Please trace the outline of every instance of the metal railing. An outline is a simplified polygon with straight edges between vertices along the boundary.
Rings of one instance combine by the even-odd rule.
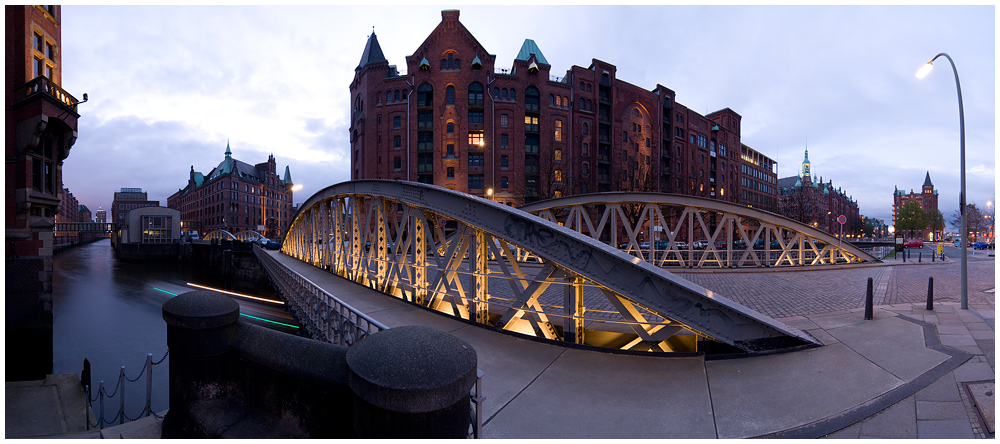
[[[152,362],[152,354],[147,354],[145,363],[139,374],[134,378],[128,378],[125,373],[125,366],[121,366],[118,379],[110,395],[103,380],[100,381],[96,397],[90,398],[93,394],[89,379],[89,361],[85,359],[84,364],[84,387],[87,398],[86,411],[87,431],[92,427],[104,428],[106,424],[112,424],[116,421],[121,424],[154,414],[151,409],[152,399],[152,378],[153,366],[161,364],[168,357],[169,351],[158,361]],[[145,404],[142,411],[132,418],[125,414],[125,402],[126,382],[131,383],[137,382],[145,374],[146,389],[145,396]],[[105,419],[105,398],[109,400],[117,396],[119,400],[119,406],[115,416],[109,419]],[[91,423],[90,417],[93,412],[97,423]],[[94,402],[98,402],[98,411],[94,409]]]
[[[345,303],[295,271],[283,266],[256,244],[253,250],[255,255],[271,280],[286,299],[289,308],[303,318],[299,319],[313,338],[336,344],[349,346],[366,336],[388,328]]]
[[[15,89],[15,102],[24,99],[26,99],[36,94],[43,94],[53,98],[67,107],[75,113],[79,102],[75,97],[65,91],[56,83],[44,76],[38,76]]]

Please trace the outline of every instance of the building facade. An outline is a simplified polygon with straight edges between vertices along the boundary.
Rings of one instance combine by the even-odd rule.
[[[615,65],[594,58],[587,67],[573,66],[561,76],[552,75],[549,63],[533,39],[525,39],[510,68],[499,68],[496,60],[459,21],[459,10],[444,10],[441,22],[405,61],[405,74],[388,62],[374,33],[369,36],[351,86],[351,178],[405,180],[435,184],[512,205],[563,195],[610,191],[650,191],[685,194],[739,203],[741,194],[741,116],[728,108],[703,116],[676,101],[676,92],[660,84],[651,90],[618,79]]]
[[[58,212],[62,191],[61,168],[77,138],[78,100],[60,87],[62,79],[61,50],[61,6],[9,5],[5,7],[5,153],[5,224],[6,240],[5,319],[8,338],[18,338],[7,342],[7,357],[16,357],[8,361],[6,380],[40,379],[52,371],[52,262],[54,218]]]
[[[107,215],[106,211],[99,207],[99,210],[95,213],[94,222],[101,223],[106,223],[107,221]]]
[[[779,214],[835,235],[841,234],[859,237],[864,226],[857,203],[840,189],[832,187],[832,180],[824,183],[822,177],[817,181],[813,181],[813,173],[808,156],[807,149],[801,166],[800,175],[779,179],[777,184],[779,189]],[[843,225],[837,221],[840,215],[845,216],[846,221]]]
[[[271,154],[266,162],[250,165],[233,158],[228,142],[224,160],[207,174],[196,172],[192,165],[187,186],[168,197],[167,206],[180,211],[185,229],[199,227],[203,235],[209,232],[222,229],[234,234],[241,231],[258,231],[268,238],[282,238],[290,225],[292,214],[293,184],[288,166],[284,169],[284,177],[278,177],[275,158]]]
[[[916,193],[911,189],[908,194],[900,190],[896,186],[893,196],[893,222],[895,226],[898,213],[905,204],[912,201],[918,202],[925,213],[930,214],[938,211],[938,193],[931,180],[928,171],[925,176],[925,180],[921,188],[921,193]],[[923,229],[914,231],[911,236],[928,241],[934,241],[942,238],[943,233],[935,231],[929,225]]]
[[[777,163],[768,157],[744,144],[741,144],[741,182],[742,192],[739,200],[746,205],[755,208],[776,213],[778,212],[778,194],[776,169]]]
[[[93,222],[93,217],[90,209],[84,205],[80,204],[79,202],[68,188],[63,188],[61,203],[55,219],[55,223],[72,223]]]
[[[126,224],[129,210],[148,207],[155,207],[160,205],[159,200],[148,200],[148,193],[139,188],[121,188],[120,191],[115,192],[112,204],[112,222],[116,224]]]

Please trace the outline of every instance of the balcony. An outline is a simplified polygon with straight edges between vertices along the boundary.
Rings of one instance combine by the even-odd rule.
[[[31,100],[36,97],[47,97],[74,114],[78,117],[77,110],[78,100],[49,79],[43,76],[39,76],[31,80],[15,89],[13,102],[16,104],[20,102]]]

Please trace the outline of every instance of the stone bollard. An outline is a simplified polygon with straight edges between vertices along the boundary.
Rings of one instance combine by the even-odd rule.
[[[347,353],[348,383],[354,395],[354,428],[359,438],[432,438],[467,439],[470,423],[470,391],[476,381],[477,357],[475,350],[465,341],[433,328],[418,326],[403,326],[382,331],[367,337],[350,347]]]
[[[198,402],[226,396],[230,392],[227,360],[230,343],[239,315],[239,305],[230,298],[210,291],[193,291],[176,296],[162,305],[162,315],[167,324],[167,343],[170,356],[169,365],[169,410],[163,421],[161,435],[165,439],[210,437],[197,424],[192,414],[192,409]]]

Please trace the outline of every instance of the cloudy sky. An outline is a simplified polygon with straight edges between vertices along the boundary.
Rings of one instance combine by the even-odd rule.
[[[461,21],[497,60],[497,68],[509,68],[525,37],[534,39],[558,76],[574,65],[587,67],[595,58],[617,65],[617,78],[651,90],[659,83],[676,91],[677,101],[702,114],[728,107],[742,115],[742,142],[779,161],[778,177],[795,176],[807,146],[814,173],[855,198],[863,214],[891,221],[893,188],[919,191],[927,171],[940,194],[940,208],[948,220],[959,204],[959,120],[954,76],[945,57],[937,60],[934,71],[922,81],[914,77],[915,70],[940,52],[948,52],[959,69],[965,109],[968,201],[982,205],[995,198],[995,6],[888,6],[880,7],[802,6],[389,6],[363,6],[221,6],[217,7],[63,6],[63,87],[80,99],[86,91],[90,101],[80,106],[79,138],[64,166],[64,183],[88,208],[109,207],[115,190],[138,186],[165,205],[168,196],[185,186],[191,167],[205,174],[221,161],[228,140],[235,158],[254,165],[274,153],[280,171],[289,165],[293,181],[304,186],[293,199],[298,204],[327,185],[349,180],[349,86],[369,34],[374,30],[389,62],[405,70],[405,60],[440,22],[442,9],[461,9]]]

